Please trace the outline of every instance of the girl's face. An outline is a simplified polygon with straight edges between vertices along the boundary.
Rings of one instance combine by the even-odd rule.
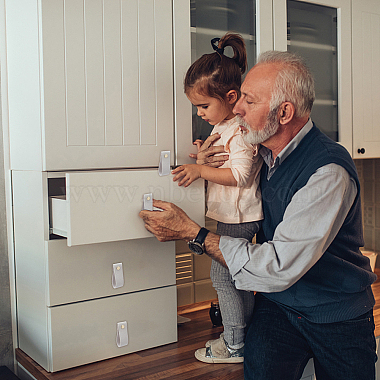
[[[224,120],[229,120],[235,116],[232,111],[234,105],[230,103],[227,96],[225,101],[222,101],[216,98],[197,93],[196,91],[191,91],[188,96],[188,98],[193,105],[197,107],[197,115],[210,124],[214,126]]]

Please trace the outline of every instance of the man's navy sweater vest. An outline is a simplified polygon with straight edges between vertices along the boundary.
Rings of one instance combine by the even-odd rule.
[[[283,219],[284,213],[294,194],[306,184],[312,174],[319,168],[331,163],[337,164],[346,169],[352,178],[356,181],[358,193],[352,206],[338,234],[319,260],[305,275],[289,288],[280,292],[263,294],[268,298],[282,305],[298,312],[311,321],[319,323],[335,322],[350,319],[361,315],[370,310],[374,304],[374,299],[370,285],[375,281],[376,277],[370,269],[369,260],[360,253],[359,247],[364,245],[363,239],[360,200],[360,186],[355,166],[348,152],[341,146],[331,140],[314,126],[296,148],[281,164],[269,180],[267,180],[268,167],[264,164],[261,175],[261,188],[263,204],[264,218],[261,229],[257,236],[257,242],[262,243],[272,240],[276,227]],[[319,223],[317,218],[314,223]]]

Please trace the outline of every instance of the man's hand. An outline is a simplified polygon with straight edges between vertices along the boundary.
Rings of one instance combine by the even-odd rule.
[[[218,167],[223,166],[224,162],[228,160],[228,154],[216,156],[214,155],[220,153],[225,153],[224,147],[220,145],[221,146],[212,146],[213,143],[220,138],[220,134],[213,134],[207,138],[203,143],[202,140],[197,140],[192,144],[197,145],[198,149],[198,154],[190,154],[189,157],[197,159],[196,163],[200,165],[205,165],[214,167]]]
[[[174,175],[173,181],[178,181],[179,179],[178,185],[180,186],[184,185],[184,187],[188,187],[191,183],[195,181],[196,179],[201,178],[202,166],[203,165],[191,164],[186,164],[188,165],[183,165],[173,170],[172,172],[175,176]]]
[[[191,220],[184,211],[175,205],[174,204],[158,200],[153,200],[153,206],[161,209],[164,211],[150,211],[144,210],[139,213],[139,215],[145,223],[145,228],[150,232],[155,235],[158,240],[162,242],[177,240],[184,240],[189,241],[195,238],[200,229],[200,226]]]

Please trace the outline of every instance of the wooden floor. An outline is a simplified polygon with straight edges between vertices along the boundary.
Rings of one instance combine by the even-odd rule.
[[[96,380],[155,380],[168,379],[183,380],[200,379],[204,380],[211,379],[232,380],[243,379],[243,364],[207,364],[197,361],[194,356],[194,351],[203,346],[207,340],[217,338],[222,331],[221,327],[212,327],[208,314],[208,308],[194,311],[183,309],[181,315],[192,320],[178,326],[178,342],[160,347],[139,352],[55,373],[48,373],[35,362],[20,350],[16,348],[16,357],[19,363],[31,373],[38,380],[87,380],[91,379]],[[380,269],[374,270],[379,278],[373,286],[376,302],[374,310],[376,330],[374,336],[380,336]]]

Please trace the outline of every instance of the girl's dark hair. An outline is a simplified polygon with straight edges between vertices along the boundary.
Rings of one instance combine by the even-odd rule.
[[[247,70],[247,61],[245,44],[243,39],[239,34],[228,33],[219,40],[218,47],[218,51],[210,54],[205,54],[193,63],[187,71],[184,81],[184,90],[187,95],[194,89],[201,94],[219,99],[223,101],[227,93],[231,90],[236,90],[240,98],[241,75]],[[228,46],[232,47],[234,54],[232,58],[228,57],[223,54],[224,48]]]

